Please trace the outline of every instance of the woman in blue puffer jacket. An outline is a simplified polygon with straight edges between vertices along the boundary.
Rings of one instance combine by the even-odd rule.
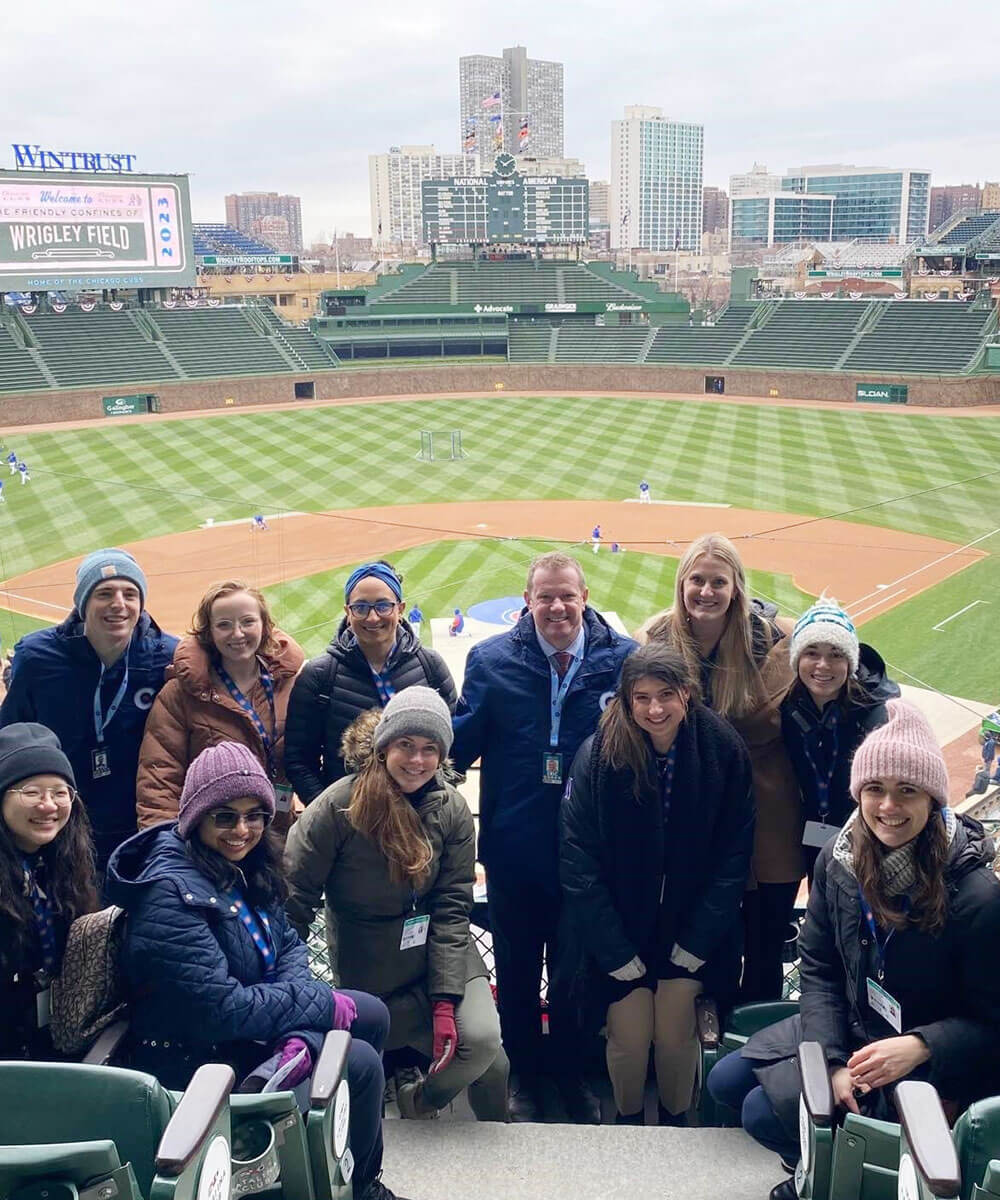
[[[366,993],[337,991],[310,975],[306,948],[284,915],[285,884],[279,869],[280,852],[267,829],[275,814],[275,792],[256,756],[244,745],[225,741],[200,753],[188,768],[176,820],[144,830],[116,848],[108,865],[108,899],[128,910],[124,966],[129,996],[131,1066],[155,1075],[167,1087],[183,1089],[198,1066],[208,1062],[228,1062],[245,1090],[259,1090],[265,1077],[295,1061],[283,1085],[291,1089],[309,1078],[328,1029],[348,1029],[353,1038],[348,1060],[355,1191],[360,1200],[395,1200],[379,1179],[382,1154],[381,1109],[384,1082],[381,1053],[390,1023],[384,1003]]]

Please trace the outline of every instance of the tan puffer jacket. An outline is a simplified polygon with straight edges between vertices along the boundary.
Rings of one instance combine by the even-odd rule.
[[[189,764],[203,749],[227,740],[246,744],[267,768],[267,758],[261,736],[249,715],[235,702],[212,667],[209,656],[190,634],[181,640],[166,674],[167,681],[156,698],[148,718],[140,753],[136,790],[138,827],[142,828],[176,817],[184,779]],[[294,640],[277,630],[274,634],[277,653],[262,658],[273,680],[276,730],[272,762],[275,784],[287,784],[284,768],[284,731],[288,700],[295,678],[305,659],[304,651]],[[248,696],[265,728],[270,732],[271,714],[265,690],[258,681]],[[291,813],[279,810],[274,826],[281,833],[291,824]]]

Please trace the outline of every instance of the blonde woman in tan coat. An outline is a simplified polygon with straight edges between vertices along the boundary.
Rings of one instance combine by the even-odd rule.
[[[719,533],[703,535],[694,541],[677,566],[674,607],[649,619],[635,634],[638,642],[661,641],[680,651],[700,683],[703,702],[735,727],[750,751],[756,807],[756,820],[750,888],[744,899],[745,952],[741,999],[746,1002],[780,998],[782,989],[782,946],[788,934],[797,889],[804,872],[802,845],[803,822],[798,785],[781,737],[780,704],[793,679],[786,638],[794,628],[792,620],[777,617],[777,606],[748,597],[744,567],[733,543]]]
[[[306,656],[297,643],[277,629],[262,593],[240,581],[230,580],[212,586],[197,606],[190,633],[179,643],[164,686],[150,710],[141,747],[136,790],[139,828],[176,817],[187,767],[203,749],[224,741],[237,741],[251,749],[267,772],[277,794],[277,811],[273,828],[284,833],[292,821],[292,791],[284,771],[284,732],[289,693]]]

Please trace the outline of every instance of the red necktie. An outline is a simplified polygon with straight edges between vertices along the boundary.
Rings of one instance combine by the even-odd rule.
[[[558,676],[561,681],[564,678],[573,660],[573,655],[567,651],[557,651],[551,656]]]

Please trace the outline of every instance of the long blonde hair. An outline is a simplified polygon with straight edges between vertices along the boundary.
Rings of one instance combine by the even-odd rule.
[[[673,607],[650,625],[647,632],[649,640],[667,642],[681,654],[693,679],[700,679],[702,660],[698,645],[692,633],[683,597],[683,585],[702,556],[716,557],[726,564],[733,577],[733,594],[712,668],[711,683],[711,708],[723,717],[743,717],[759,708],[766,700],[766,693],[753,653],[750,603],[743,564],[733,543],[721,533],[709,533],[695,539],[681,559],[676,573]]]
[[[384,753],[378,752],[371,755],[357,773],[346,814],[352,826],[371,840],[387,860],[391,879],[397,883],[407,883],[416,890],[426,881],[434,856],[418,814],[387,771]]]

